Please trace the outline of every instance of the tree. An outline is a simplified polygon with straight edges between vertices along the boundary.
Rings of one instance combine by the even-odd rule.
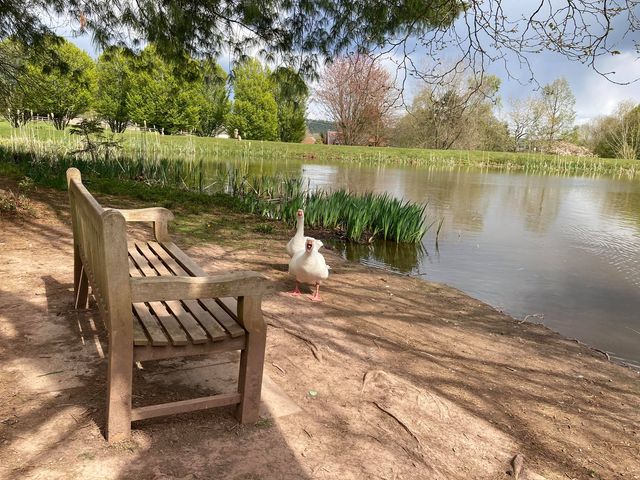
[[[282,67],[275,70],[272,75],[274,86],[274,95],[278,109],[278,121],[279,139],[283,142],[292,142],[296,143],[301,142],[304,138],[307,130],[306,123],[306,109],[309,92],[308,88],[302,77],[291,68]]]
[[[127,102],[127,95],[131,87],[131,79],[132,75],[131,68],[133,58],[123,50],[118,48],[112,48],[107,50],[99,57],[96,68],[97,88],[94,107],[99,116],[107,121],[112,131],[116,133],[124,132],[130,120],[130,114]]]
[[[278,140],[278,108],[274,96],[274,86],[270,71],[254,59],[248,59],[234,66],[231,84],[233,88],[234,98],[232,108],[226,119],[226,127],[231,135],[236,129],[242,138],[260,140]]]
[[[524,99],[510,99],[510,111],[508,112],[509,122],[509,127],[515,151],[521,149],[524,141],[532,141],[536,139],[540,131],[543,114],[543,106],[542,101],[538,98],[530,96]]]
[[[500,86],[500,80],[494,76],[487,77],[480,86],[473,77],[465,77],[461,75],[452,75],[445,84],[434,88],[426,86],[417,94],[407,113],[396,128],[397,143],[404,146],[416,146],[424,148],[447,149],[453,148],[468,149],[494,149],[503,148],[506,135],[506,127],[493,116],[493,107],[499,103],[498,91]]]
[[[548,141],[559,140],[572,131],[575,119],[575,99],[568,82],[565,78],[560,78],[544,86],[541,93],[542,109],[541,134],[544,139]]]
[[[392,77],[371,55],[357,54],[336,59],[325,71],[315,92],[315,97],[330,118],[335,121],[343,143],[347,145],[353,145],[373,143],[377,144],[381,143],[384,130],[389,125],[398,97],[395,93]]]
[[[636,105],[631,101],[622,101],[618,106],[614,114],[601,117],[592,122],[589,129],[589,143],[594,152],[601,157],[632,159],[640,158],[640,105]]]
[[[199,114],[199,120],[197,130],[198,134],[206,136],[215,135],[221,131],[224,125],[224,121],[230,110],[231,105],[227,88],[227,74],[214,60],[205,60],[200,63],[201,77],[201,108]]]
[[[46,47],[55,54],[57,61],[51,62],[36,54],[28,57],[26,68],[26,73],[31,81],[24,86],[25,95],[32,109],[40,115],[53,115],[53,122],[56,129],[64,129],[68,124],[70,120],[87,111],[91,105],[95,89],[95,64],[88,54],[69,42],[61,42],[51,39]]]
[[[618,128],[611,138],[619,158],[630,159],[636,159],[640,158],[640,105],[634,106],[633,102],[627,101],[619,104],[616,112],[616,116],[618,120]]]
[[[613,75],[599,68],[599,63],[618,53],[625,39],[635,39],[636,52],[640,51],[636,33],[640,28],[637,12],[640,0],[609,0],[605,2],[590,0],[521,2],[521,10],[507,8],[506,0],[444,0],[436,2],[387,2],[378,0],[369,2],[310,0],[273,0],[259,5],[255,2],[240,1],[138,0],[134,2],[105,2],[101,0],[3,0],[0,39],[18,35],[31,46],[52,29],[45,24],[48,14],[70,18],[77,30],[90,32],[98,45],[105,46],[120,42],[135,45],[156,44],[163,55],[179,58],[185,53],[216,55],[228,48],[239,58],[254,50],[292,65],[306,74],[316,71],[319,59],[336,57],[351,51],[377,51],[396,61],[400,75],[412,75],[433,84],[444,77],[438,60],[446,55],[460,67],[481,76],[488,64],[528,65],[529,56],[545,49],[556,51],[567,58],[584,63],[606,76]],[[425,51],[432,62],[416,61]]]
[[[9,121],[12,127],[16,128],[28,122],[31,117],[30,104],[28,99],[25,94],[25,86],[28,82],[26,71],[26,53],[24,48],[20,43],[10,40],[5,40],[0,43],[0,65],[10,65],[10,68],[4,68],[0,69],[0,114]]]
[[[183,59],[183,64],[177,65],[165,61],[158,55],[155,46],[148,46],[137,59],[132,69],[131,88],[127,96],[127,106],[132,120],[139,124],[152,125],[166,133],[175,133],[181,131],[192,131],[198,129],[202,104],[202,90],[199,66],[195,61],[188,59]]]

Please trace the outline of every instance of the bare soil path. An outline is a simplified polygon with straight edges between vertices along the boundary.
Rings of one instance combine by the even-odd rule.
[[[264,300],[264,311],[269,327],[265,370],[274,387],[298,407],[287,411],[268,411],[255,426],[239,427],[227,409],[207,411],[135,423],[132,441],[110,447],[102,436],[107,341],[96,309],[78,312],[72,309],[72,263],[71,234],[65,193],[43,189],[31,195],[37,216],[0,217],[0,478],[100,479],[489,479],[512,478],[510,461],[518,452],[524,455],[523,479],[640,478],[640,373],[610,362],[599,353],[536,324],[521,323],[452,288],[348,263],[329,252],[325,255],[333,268],[321,304],[275,292]],[[179,226],[213,226],[208,243],[182,233],[175,238],[208,272],[248,268],[264,272],[282,293],[292,287],[286,273],[285,235],[256,233],[254,217],[238,215],[229,222],[227,211],[196,216],[179,215]],[[216,365],[201,362],[148,362],[134,374],[134,401],[141,402],[193,396],[223,387],[203,373]],[[101,197],[103,204],[131,207],[132,201]],[[16,187],[8,180],[0,179],[0,188]]]

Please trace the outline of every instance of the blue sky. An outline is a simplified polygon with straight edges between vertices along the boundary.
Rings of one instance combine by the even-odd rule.
[[[529,59],[536,79],[541,86],[559,77],[566,77],[576,98],[576,123],[582,123],[599,115],[612,113],[619,102],[628,98],[640,104],[640,81],[626,85],[618,85],[609,81],[587,66],[579,63],[570,61],[555,52],[546,52],[530,55]],[[627,37],[621,41],[618,47],[622,54],[603,58],[599,66],[604,71],[615,71],[614,79],[619,82],[625,82],[640,78],[640,55],[634,49],[633,38]],[[504,110],[508,109],[508,99],[528,96],[535,93],[536,85],[523,83],[531,75],[525,71],[518,72],[511,63],[509,68],[514,75],[520,78],[520,82],[509,78],[503,66],[495,65],[489,67],[489,71],[503,79],[500,93]],[[96,58],[98,53],[87,36],[77,37],[71,36],[66,29],[58,32]],[[519,2],[505,2],[512,11],[507,13],[527,14],[536,0],[523,0]],[[313,118],[322,118],[321,110],[312,103],[309,109],[309,116]],[[410,99],[419,86],[409,84],[406,98]],[[228,68],[229,58],[224,57],[219,60],[223,68]]]

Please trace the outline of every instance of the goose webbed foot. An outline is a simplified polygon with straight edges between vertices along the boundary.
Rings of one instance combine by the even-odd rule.
[[[315,293],[312,295],[308,297],[313,301],[319,302],[323,301],[319,294],[320,284],[316,282],[316,286]]]
[[[296,285],[294,290],[290,292],[286,292],[290,295],[293,296],[300,296],[301,294],[300,290],[299,289],[299,285],[297,281],[296,280]]]

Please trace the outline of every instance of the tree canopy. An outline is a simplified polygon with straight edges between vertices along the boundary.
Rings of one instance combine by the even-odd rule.
[[[316,73],[319,59],[336,57],[345,53],[371,51],[396,60],[399,72],[434,81],[447,73],[439,59],[450,56],[455,69],[465,68],[475,73],[483,72],[488,64],[499,62],[508,65],[512,58],[527,66],[530,55],[546,49],[558,52],[566,57],[589,65],[604,75],[612,73],[600,69],[599,60],[632,49],[640,53],[640,41],[634,36],[640,28],[640,0],[577,0],[569,2],[542,0],[513,8],[504,0],[455,0],[402,2],[337,0],[310,0],[224,1],[144,0],[113,2],[98,0],[3,0],[0,27],[0,39],[15,35],[28,43],[38,42],[51,29],[46,25],[47,13],[68,18],[76,30],[89,32],[98,45],[125,44],[133,48],[153,42],[162,54],[180,58],[186,53],[196,56],[215,56],[229,49],[238,60],[255,51],[265,58],[291,65],[306,75]],[[422,55],[431,61],[417,62],[416,55]]]
[[[278,140],[278,107],[275,100],[273,79],[269,70],[254,59],[248,59],[234,66],[231,84],[235,95],[232,108],[226,119],[226,126],[231,135],[236,129],[241,137],[247,139]]]
[[[416,96],[406,115],[398,123],[395,130],[394,143],[403,146],[415,146],[424,148],[447,149],[472,149],[501,150],[505,149],[506,127],[494,117],[493,109],[500,101],[498,94],[501,81],[498,77],[488,76],[482,85],[478,85],[473,77],[453,76],[447,83],[435,88],[424,86]]]
[[[131,88],[127,96],[127,104],[131,120],[141,125],[152,126],[167,133],[176,133],[180,131],[193,131],[198,128],[200,117],[202,86],[201,88],[199,65],[195,60],[187,60],[181,68],[164,60],[158,55],[157,50],[154,46],[149,46],[135,59],[131,81]]]
[[[121,49],[111,48],[104,52],[98,60],[96,66],[97,88],[94,106],[97,114],[107,121],[113,132],[120,133],[125,130],[130,120],[130,113],[127,98],[132,82],[132,69],[134,59]]]
[[[309,94],[309,90],[306,84],[299,74],[290,68],[281,67],[277,69],[272,73],[272,77],[274,86],[274,97],[277,104],[278,112],[278,120],[279,140],[285,142],[298,142],[302,141],[306,133],[306,110]]]
[[[23,85],[29,108],[38,114],[47,116],[51,114],[56,128],[64,129],[71,119],[88,110],[92,102],[95,89],[95,64],[89,55],[70,42],[58,42],[52,40],[48,48],[59,61],[51,63],[47,57],[43,57],[37,54],[29,54],[26,66],[26,74],[30,81]]]

